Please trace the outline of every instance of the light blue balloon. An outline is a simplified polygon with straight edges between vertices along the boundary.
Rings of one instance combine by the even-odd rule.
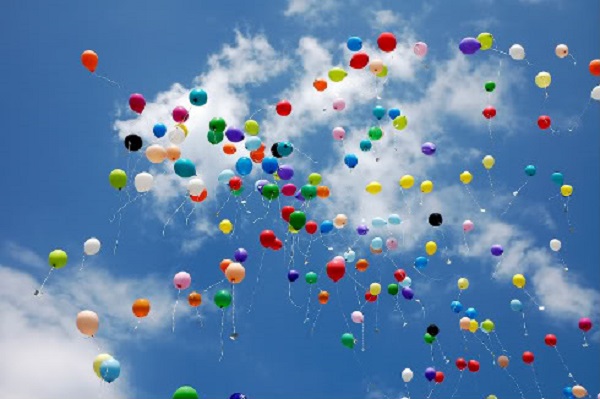
[[[396,108],[390,108],[388,112],[388,116],[389,116],[391,120],[393,120],[399,116],[401,115],[401,113],[400,109]]]
[[[533,165],[529,165],[525,167],[525,174],[530,177],[535,175],[536,173],[536,167]]]
[[[187,178],[196,175],[196,170],[195,166],[192,161],[188,159],[184,159],[180,158],[175,162],[174,166],[174,170],[177,175],[183,178]]]
[[[330,220],[324,220],[321,224],[320,226],[320,230],[321,234],[326,234],[332,231],[334,227],[334,225],[332,221]]]
[[[356,253],[352,250],[349,250],[344,253],[344,258],[347,263],[352,263],[355,261],[356,257]]]
[[[456,301],[452,301],[450,306],[453,312],[455,313],[459,313],[462,311],[463,307],[463,306],[460,302],[455,300]]]
[[[378,105],[374,107],[372,111],[373,115],[374,116],[379,120],[380,120],[384,117],[386,113],[386,109],[383,107],[379,105]]]
[[[153,134],[158,138],[164,137],[167,131],[167,126],[162,123],[158,123],[154,125],[153,130]]]
[[[572,387],[565,387],[563,390],[563,395],[568,399],[574,399],[574,396],[572,391]]]
[[[371,247],[376,250],[382,249],[383,245],[383,239],[380,237],[376,237],[372,239],[371,243]]]
[[[388,217],[388,223],[391,225],[400,225],[401,223],[401,219],[399,215],[395,214],[390,214]]]
[[[268,174],[272,174],[276,172],[278,170],[279,166],[277,159],[273,157],[265,157],[262,162],[262,168],[264,172]]]
[[[245,176],[249,175],[252,171],[253,166],[252,161],[249,157],[241,157],[236,161],[235,168],[237,173],[241,176]]]
[[[420,256],[415,259],[414,264],[415,267],[420,269],[426,267],[428,263],[428,258],[426,257]]]
[[[520,300],[516,299],[512,299],[514,300],[511,300],[510,305],[511,309],[516,312],[520,312],[523,310],[523,306]]]
[[[465,311],[465,315],[469,318],[472,319],[476,319],[478,315],[478,314],[475,308],[471,307]]]
[[[218,182],[225,185],[229,184],[230,179],[235,176],[235,174],[232,170],[228,169],[226,169],[221,172],[220,173],[218,177]]]
[[[410,287],[412,283],[412,282],[411,278],[407,276],[403,281],[399,283],[402,287]]]
[[[111,358],[102,362],[99,369],[101,375],[103,380],[109,383],[113,382],[119,377],[121,368],[120,364],[115,358]]]
[[[383,227],[387,225],[387,221],[380,217],[376,217],[372,219],[372,226],[378,228]]]
[[[554,172],[551,177],[551,179],[556,185],[561,186],[564,184],[564,177],[562,173],[558,172]]]
[[[261,147],[262,141],[259,137],[255,136],[251,136],[245,139],[245,147],[248,151],[252,151],[256,150]]]
[[[361,140],[359,145],[361,150],[361,151],[366,152],[370,151],[372,147],[372,143],[370,140],[366,139],[362,140]]]
[[[350,37],[347,42],[347,48],[351,51],[356,52],[354,51],[359,51],[362,47],[362,39],[358,37]]]
[[[344,163],[351,169],[353,169],[358,163],[358,159],[356,155],[352,154],[346,154],[344,158]]]

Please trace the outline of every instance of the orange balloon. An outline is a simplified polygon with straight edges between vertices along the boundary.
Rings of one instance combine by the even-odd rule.
[[[201,294],[196,292],[197,291],[193,291],[193,292],[189,294],[188,299],[190,306],[195,307],[199,307],[202,302],[202,298]]]
[[[317,196],[320,198],[328,198],[330,194],[330,191],[328,187],[326,186],[318,186],[317,189]]]
[[[172,145],[166,148],[166,156],[169,160],[174,161],[175,161],[179,159],[181,155],[181,151],[179,147],[175,145]]]
[[[365,259],[359,259],[356,263],[355,267],[359,272],[363,272],[366,271],[369,266],[369,262]]]
[[[94,51],[90,50],[87,50],[82,53],[81,57],[81,61],[84,67],[90,71],[92,73],[94,72],[98,64],[98,56]]]
[[[245,268],[241,264],[236,262],[231,262],[224,272],[229,282],[233,284],[237,284],[243,281],[245,277]]]
[[[589,67],[590,73],[594,76],[600,76],[600,59],[595,59],[590,62]]]
[[[139,318],[141,318],[145,317],[149,314],[150,310],[150,304],[149,300],[145,299],[138,299],[136,300],[135,300],[132,306],[132,311],[135,316]]]
[[[207,191],[205,188],[199,196],[190,195],[191,200],[194,202],[200,203],[204,201],[207,197]]]
[[[265,157],[265,155],[264,151],[259,152],[257,151],[252,151],[251,153],[250,151],[250,156],[251,160],[255,163],[261,163]]]
[[[314,88],[318,91],[321,92],[327,89],[327,81],[326,81],[323,79],[316,79],[313,83]]]
[[[225,154],[232,155],[236,153],[237,149],[234,144],[228,143],[227,143],[223,145],[223,151]]]
[[[320,293],[318,295],[318,299],[321,304],[327,304],[329,299],[329,293],[326,291],[320,291]]]
[[[220,268],[224,274],[226,271],[226,270],[232,262],[232,260],[230,259],[223,259],[220,264]]]
[[[501,368],[505,368],[507,367],[509,363],[509,359],[507,356],[503,355],[500,355],[497,360],[498,364]]]

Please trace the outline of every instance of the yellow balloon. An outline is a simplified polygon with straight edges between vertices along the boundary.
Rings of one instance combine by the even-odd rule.
[[[233,229],[233,225],[230,220],[226,219],[223,219],[219,224],[219,228],[222,233],[227,234],[231,233],[231,232]]]
[[[273,176],[275,181],[279,181],[281,180],[276,171],[275,173],[274,171]]]
[[[404,189],[409,189],[413,186],[415,181],[413,176],[409,175],[405,175],[401,177],[399,181],[399,185]]]
[[[247,120],[244,125],[244,128],[245,132],[252,136],[257,136],[260,130],[260,127],[258,122],[254,120]]]
[[[393,125],[396,130],[402,130],[406,128],[408,121],[407,122],[407,117],[404,115],[400,115],[393,120]]]
[[[308,180],[309,184],[316,186],[320,184],[322,180],[322,176],[320,174],[316,173],[312,173],[308,176]]]
[[[464,290],[468,289],[469,285],[469,280],[466,278],[459,278],[457,283],[458,287],[460,290]]]
[[[573,191],[573,187],[570,185],[562,185],[560,189],[562,196],[566,197],[570,197],[572,195]]]
[[[382,185],[378,182],[375,181],[370,183],[366,186],[366,191],[369,193],[374,195],[379,193],[382,189]]]
[[[540,88],[546,88],[550,86],[551,82],[551,77],[550,73],[546,72],[540,72],[536,75],[535,80],[535,84]]]
[[[479,41],[481,45],[480,50],[488,50],[492,47],[493,43],[493,37],[491,33],[482,33],[477,36],[477,40]]]
[[[433,184],[430,180],[426,180],[421,183],[421,191],[424,193],[428,193],[432,192],[433,188]]]
[[[489,395],[485,398],[488,399],[498,399],[496,395],[490,394],[492,395]]]
[[[478,330],[479,326],[479,324],[476,320],[472,319],[470,321],[469,327],[469,331],[473,333],[474,333]]]
[[[100,372],[100,367],[101,365],[104,361],[112,358],[112,356],[108,354],[99,354],[95,359],[93,363],[93,369],[98,378],[102,379],[102,376]]]
[[[331,69],[328,73],[328,75],[331,81],[336,82],[341,82],[347,76],[347,72],[341,68],[337,67]]]
[[[374,296],[380,295],[382,287],[381,286],[379,283],[372,283],[370,286],[370,294]]]
[[[434,241],[430,241],[426,243],[425,248],[427,254],[431,256],[432,255],[434,255],[437,251],[437,245]]]
[[[495,165],[495,161],[494,157],[490,155],[486,155],[483,159],[482,162],[483,166],[487,169],[489,170]]]
[[[521,274],[515,274],[512,279],[513,285],[518,288],[522,289],[526,284],[526,278]]]
[[[292,233],[292,234],[296,234],[300,231],[295,229],[290,225],[288,227],[288,231]]]
[[[471,173],[467,171],[465,171],[460,174],[460,181],[464,184],[468,184],[472,182],[473,177]]]

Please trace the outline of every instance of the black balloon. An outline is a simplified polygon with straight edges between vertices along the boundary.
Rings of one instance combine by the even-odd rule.
[[[433,226],[441,226],[443,222],[443,219],[441,214],[439,213],[431,213],[429,217],[429,223]]]
[[[440,330],[438,326],[434,324],[432,324],[428,326],[426,331],[432,336],[434,337],[438,335]]]
[[[274,143],[271,148],[271,152],[275,158],[282,158],[282,156],[283,155],[279,154],[277,147],[278,147],[278,143]]]
[[[141,149],[143,145],[142,138],[137,135],[133,134],[127,136],[124,141],[125,146],[129,151],[134,152],[135,152]]]

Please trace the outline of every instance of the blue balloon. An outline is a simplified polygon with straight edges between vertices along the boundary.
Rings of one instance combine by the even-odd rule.
[[[233,393],[230,397],[229,399],[247,399],[247,396],[245,394],[239,393]]]
[[[562,173],[558,172],[554,172],[551,177],[551,179],[556,185],[561,186],[564,184],[564,177]]]
[[[370,140],[366,139],[360,141],[360,147],[361,151],[366,152],[370,151],[372,147],[372,143]]]
[[[510,306],[513,311],[518,312],[522,311],[523,307],[523,306],[520,300],[516,299],[512,299],[510,303]]]
[[[452,301],[450,306],[453,312],[455,313],[459,313],[462,311],[463,307],[463,306],[460,302],[455,300],[456,301]]]
[[[120,374],[120,368],[121,370],[120,364],[115,358],[111,358],[102,362],[99,369],[102,379],[107,382],[110,383],[117,379]]]
[[[325,221],[321,222],[320,229],[321,234],[326,234],[332,231],[334,227],[334,225],[332,221],[330,220],[323,220]]]
[[[362,39],[358,37],[350,37],[347,42],[347,48],[351,51],[359,51],[362,47]]]
[[[190,177],[196,175],[196,169],[194,164],[188,159],[178,159],[174,165],[174,170],[177,175],[183,178]]]
[[[471,307],[465,311],[465,315],[469,318],[472,319],[476,319],[478,314],[475,308]]]
[[[386,225],[387,225],[387,221],[380,217],[376,217],[372,219],[372,226],[375,227],[382,227]]]
[[[572,391],[572,387],[565,387],[563,390],[563,395],[568,399],[574,399],[574,396]]]
[[[344,163],[351,169],[353,169],[358,163],[358,159],[356,155],[352,154],[346,154],[344,158]]]
[[[261,147],[262,141],[259,137],[255,136],[251,136],[245,139],[245,147],[248,151],[252,151],[256,150]]]
[[[167,126],[162,123],[158,123],[154,125],[153,130],[153,134],[158,138],[164,137],[167,131]]]
[[[426,267],[428,263],[428,258],[422,256],[415,258],[414,266],[420,269]]]
[[[230,179],[235,176],[235,174],[232,170],[228,169],[221,171],[218,177],[218,182],[222,184],[229,184]]]
[[[401,113],[400,109],[396,108],[392,108],[388,110],[388,116],[389,116],[391,120],[393,120],[399,116],[401,115]]]
[[[291,142],[279,142],[277,145],[277,151],[282,157],[286,157],[290,155],[293,151],[293,146]]]
[[[288,279],[290,283],[296,281],[299,277],[300,276],[298,271],[291,269],[293,270],[289,270],[288,275]]]
[[[386,112],[385,108],[381,106],[378,105],[374,107],[372,111],[373,115],[379,120],[380,120],[385,116]]]
[[[376,237],[372,239],[371,243],[371,247],[376,250],[382,249],[383,245],[383,239],[380,237]]]
[[[412,283],[412,279],[411,278],[407,276],[400,284],[403,287],[410,287]]]
[[[207,102],[207,93],[202,89],[196,89],[196,88],[191,91],[189,95],[189,99],[192,104],[196,106],[201,106],[206,104]]]
[[[246,176],[250,174],[252,170],[253,167],[251,158],[246,157],[241,157],[236,161],[235,168],[237,173],[241,176]]]
[[[395,214],[390,214],[388,217],[388,223],[391,225],[400,225],[401,223],[401,219],[399,215]]]
[[[264,172],[268,174],[272,174],[276,172],[278,170],[279,166],[277,159],[273,157],[265,157],[262,162],[262,168]]]

